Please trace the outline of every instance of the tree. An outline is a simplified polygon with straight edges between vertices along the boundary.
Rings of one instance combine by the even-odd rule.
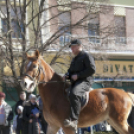
[[[8,83],[14,87],[18,93],[22,90],[19,82],[19,78],[22,77],[25,71],[25,66],[26,58],[25,56],[26,52],[30,53],[36,49],[38,49],[42,54],[46,56],[46,60],[49,55],[49,63],[56,69],[57,67],[60,71],[64,72],[69,64],[72,56],[68,56],[69,51],[68,47],[69,43],[72,38],[79,38],[83,41],[86,45],[82,47],[86,50],[94,49],[96,50],[105,49],[106,47],[102,47],[103,45],[107,44],[106,38],[113,35],[113,24],[111,24],[112,20],[107,20],[108,24],[99,24],[98,20],[98,16],[104,17],[104,16],[108,17],[108,13],[111,13],[112,8],[108,5],[108,1],[106,0],[99,1],[95,0],[88,2],[83,1],[83,2],[62,1],[50,0],[34,0],[25,1],[27,0],[12,1],[6,0],[0,5],[2,27],[0,36],[1,42],[1,77],[1,81],[7,84]],[[50,53],[51,50],[56,50],[52,53]],[[95,44],[102,44],[100,46]],[[12,96],[11,96],[14,100],[16,99]],[[63,56],[63,53],[67,54]],[[3,86],[2,82],[0,86]]]

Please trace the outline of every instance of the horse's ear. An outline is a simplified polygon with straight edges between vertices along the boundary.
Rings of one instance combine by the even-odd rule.
[[[39,51],[37,49],[35,52],[35,56],[38,58],[40,55]]]

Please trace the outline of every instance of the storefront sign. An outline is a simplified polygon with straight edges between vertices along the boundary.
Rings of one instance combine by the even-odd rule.
[[[134,61],[95,61],[96,65],[96,75],[100,75],[101,77],[101,75],[108,76],[116,76],[118,74],[122,76],[127,76],[134,77]]]

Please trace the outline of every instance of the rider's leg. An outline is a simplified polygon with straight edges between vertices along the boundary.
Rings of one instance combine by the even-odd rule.
[[[71,109],[70,118],[73,120],[78,120],[81,108],[81,97],[76,95],[72,93],[71,92],[70,97]]]
[[[81,101],[83,94],[87,91],[89,91],[89,86],[90,84],[85,83],[87,82],[81,82],[79,81],[72,85],[70,92],[70,96],[69,99],[70,97],[71,110],[70,114],[70,118],[65,120],[64,123],[65,126],[68,127],[70,126],[71,127],[75,130],[76,130],[79,116],[81,108]]]
[[[75,86],[71,89],[69,98],[70,100],[71,108],[70,112],[70,116],[68,120],[67,118],[64,122],[64,124],[66,127],[70,127],[69,126],[73,128],[73,130],[77,130],[77,125],[80,112],[81,108],[81,98],[83,97],[78,94],[77,96],[77,90],[79,93],[80,89],[79,91],[78,86],[79,85]]]

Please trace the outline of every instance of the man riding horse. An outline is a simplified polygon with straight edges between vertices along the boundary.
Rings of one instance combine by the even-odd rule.
[[[36,86],[38,85],[39,93],[41,97],[43,104],[43,113],[44,117],[48,124],[47,130],[47,134],[56,134],[61,127],[65,134],[75,134],[74,130],[77,126],[77,119],[78,121],[78,127],[86,127],[97,124],[105,120],[112,126],[115,128],[118,133],[123,134],[134,134],[134,129],[131,128],[127,122],[128,116],[130,114],[131,110],[134,105],[134,95],[128,92],[128,93],[122,90],[114,88],[106,88],[96,89],[90,92],[90,98],[86,106],[80,111],[81,107],[81,97],[87,90],[88,92],[91,85],[92,76],[95,71],[95,67],[93,58],[89,55],[82,51],[81,44],[78,40],[76,41],[72,41],[71,46],[73,53],[77,56],[73,60],[67,76],[71,79],[72,82],[70,98],[71,106],[71,114],[70,111],[70,104],[65,97],[63,93],[63,87],[69,88],[69,84],[65,84],[62,77],[55,72],[45,61],[41,56],[38,50],[35,51],[34,55],[30,56],[26,53],[27,63],[25,66],[26,70],[24,77],[22,77],[21,81],[21,85],[23,89],[29,93],[33,92]],[[69,126],[73,127],[65,127],[64,125]],[[68,118],[69,113],[70,113],[70,117]],[[79,116],[79,112],[81,113]]]
[[[71,83],[71,87],[69,88],[70,92],[69,98],[70,100],[71,110],[70,115],[68,119],[65,119],[64,124],[65,127],[72,127],[75,131],[77,128],[77,126],[79,115],[81,108],[81,101],[83,94],[87,91],[89,91],[93,80],[92,76],[95,72],[96,69],[94,59],[91,55],[83,51],[82,48],[81,42],[79,39],[76,39],[72,40],[70,45],[72,52],[75,56],[72,61],[69,70],[68,68],[68,72],[63,76],[64,81],[67,77],[67,79],[70,79]]]

